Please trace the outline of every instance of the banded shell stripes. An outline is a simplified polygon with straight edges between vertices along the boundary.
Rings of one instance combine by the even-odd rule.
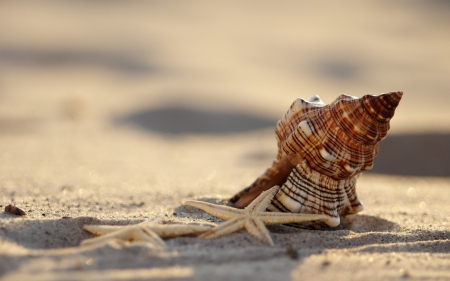
[[[360,173],[371,169],[379,149],[379,142],[385,138],[389,127],[389,123],[402,97],[403,92],[391,92],[376,96],[372,95],[366,95],[361,98],[341,94],[332,104],[325,105],[318,96],[314,96],[308,101],[301,99],[296,99],[287,112],[277,124],[276,135],[278,146],[278,154],[271,167],[249,187],[243,190],[230,199],[230,204],[238,208],[244,208],[263,191],[277,185],[282,187],[268,208],[269,211],[278,211],[298,213],[325,214],[331,218],[327,221],[304,225],[296,225],[300,227],[334,227],[340,224],[340,216],[358,212],[363,209],[362,203],[358,200],[355,185]]]

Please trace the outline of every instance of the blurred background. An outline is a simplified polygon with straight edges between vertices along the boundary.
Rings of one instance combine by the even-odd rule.
[[[396,175],[429,176],[450,176],[450,35],[450,0],[414,1],[197,1],[1,1],[0,6],[0,171],[3,187],[26,186],[57,186],[69,191],[72,183],[78,186],[109,186],[168,185],[173,177],[185,179],[184,187],[210,185],[213,178],[227,190],[231,185],[236,191],[250,183],[238,178],[255,176],[268,166],[276,153],[274,125],[297,97],[307,98],[317,94],[328,104],[342,93],[357,96],[401,90],[405,93],[392,121],[388,138],[383,141],[373,172]]]

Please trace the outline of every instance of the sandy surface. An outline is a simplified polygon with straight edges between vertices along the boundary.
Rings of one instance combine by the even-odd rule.
[[[16,1],[0,5],[0,209],[12,203],[28,213],[24,218],[0,212],[0,279],[5,280],[226,280],[387,280],[396,279],[429,280],[450,279],[450,179],[450,148],[449,74],[450,70],[449,4],[437,1],[380,1],[363,4],[356,0],[341,4],[279,1],[229,2],[137,2],[69,1],[29,3]],[[403,89],[405,94],[392,122],[389,136],[383,143],[372,173],[364,174],[358,182],[358,193],[366,208],[361,214],[344,218],[339,229],[332,231],[301,230],[285,226],[269,226],[275,246],[270,247],[243,232],[212,240],[184,237],[167,240],[167,250],[153,250],[144,243],[113,242],[99,247],[78,247],[81,240],[92,237],[81,229],[84,224],[132,224],[157,218],[172,222],[220,221],[202,212],[181,206],[182,199],[193,198],[221,203],[254,180],[270,163],[276,152],[274,125],[295,98],[319,94],[326,103],[344,92],[355,96]]]

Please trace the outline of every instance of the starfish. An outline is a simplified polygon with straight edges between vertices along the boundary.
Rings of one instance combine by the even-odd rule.
[[[184,202],[185,205],[191,206],[202,210],[214,216],[218,217],[227,221],[205,232],[198,236],[200,238],[214,238],[223,236],[244,229],[244,228],[251,234],[262,240],[267,241],[271,246],[275,245],[265,225],[285,224],[320,220],[320,221],[329,219],[327,215],[317,214],[283,213],[284,212],[264,212],[280,188],[279,186],[275,186],[263,192],[259,196],[244,209],[237,209],[229,206],[217,205],[205,202],[189,200]]]
[[[146,221],[138,224],[122,226],[106,225],[83,225],[85,230],[100,237],[90,238],[82,241],[81,245],[99,245],[111,240],[140,241],[148,242],[154,249],[161,249],[165,248],[165,242],[160,238],[170,238],[185,235],[197,234],[210,229],[212,225],[172,224],[156,224],[153,222]]]

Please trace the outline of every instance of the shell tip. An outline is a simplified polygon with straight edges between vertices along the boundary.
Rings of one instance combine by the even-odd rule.
[[[362,102],[363,106],[367,109],[367,112],[380,122],[389,122],[392,117],[393,117],[395,110],[399,103],[402,97],[403,93],[401,90],[396,92],[392,92],[384,93],[378,96],[372,95],[366,95],[362,98]]]
[[[381,95],[383,96],[387,96],[389,100],[388,99],[389,104],[393,107],[396,107],[399,103],[403,95],[403,91],[397,91],[395,92],[391,92]]]

